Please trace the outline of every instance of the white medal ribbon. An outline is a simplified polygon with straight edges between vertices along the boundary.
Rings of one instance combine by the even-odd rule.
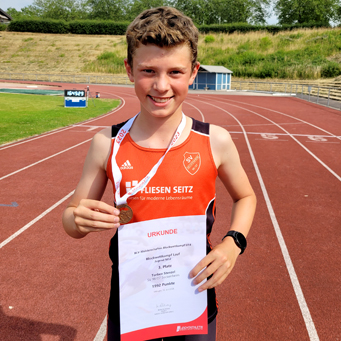
[[[120,186],[122,178],[122,174],[120,169],[117,164],[116,160],[116,156],[120,147],[121,143],[126,135],[130,129],[134,121],[138,115],[136,115],[132,118],[126,122],[126,123],[119,131],[115,138],[114,143],[114,147],[112,159],[112,169],[115,186],[115,201],[117,206],[119,205],[126,204],[129,197],[134,195],[141,190],[146,187],[150,180],[153,178],[166,155],[178,140],[185,127],[186,123],[186,119],[184,114],[182,112],[182,119],[165,153],[153,167],[149,173],[134,187],[129,190],[126,194],[121,197],[120,194]]]

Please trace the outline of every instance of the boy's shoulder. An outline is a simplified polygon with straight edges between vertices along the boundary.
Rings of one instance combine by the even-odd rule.
[[[119,131],[124,125],[127,121],[126,119],[126,121],[116,124],[112,125],[110,128],[110,137],[115,137]]]

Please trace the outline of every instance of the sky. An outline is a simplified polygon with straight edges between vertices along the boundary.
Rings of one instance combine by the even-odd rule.
[[[5,11],[10,7],[19,10],[22,8],[32,4],[33,2],[33,0],[0,0],[0,8],[1,8]],[[267,23],[270,24],[275,24],[277,23],[277,19],[276,16],[273,15],[273,16],[267,19]]]

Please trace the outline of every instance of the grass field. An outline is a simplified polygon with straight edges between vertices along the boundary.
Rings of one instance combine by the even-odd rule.
[[[274,35],[264,31],[254,32],[243,34],[237,32],[232,34],[200,34],[199,41],[198,59],[202,64],[215,65],[223,65],[234,72],[233,77],[281,79],[294,80],[316,80],[321,78],[333,78],[341,74],[341,28],[303,29],[279,33]],[[126,56],[127,47],[124,36],[105,36],[62,34],[50,34],[7,32],[1,32],[0,43],[0,72],[27,73],[72,74],[94,74],[98,75],[125,74],[123,60]]]
[[[64,97],[60,97],[37,95],[0,94],[0,144],[13,141],[31,136],[79,122],[104,114],[108,112],[119,105],[120,100],[104,99],[89,99],[87,108],[64,108]]]

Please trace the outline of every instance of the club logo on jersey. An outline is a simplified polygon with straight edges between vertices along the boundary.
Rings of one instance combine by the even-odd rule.
[[[184,155],[184,157],[183,164],[186,170],[192,175],[194,175],[199,169],[201,165],[201,160],[200,153],[198,152],[191,152],[193,153],[186,152]]]
[[[128,169],[133,169],[133,167],[128,159],[120,168],[121,170]]]

